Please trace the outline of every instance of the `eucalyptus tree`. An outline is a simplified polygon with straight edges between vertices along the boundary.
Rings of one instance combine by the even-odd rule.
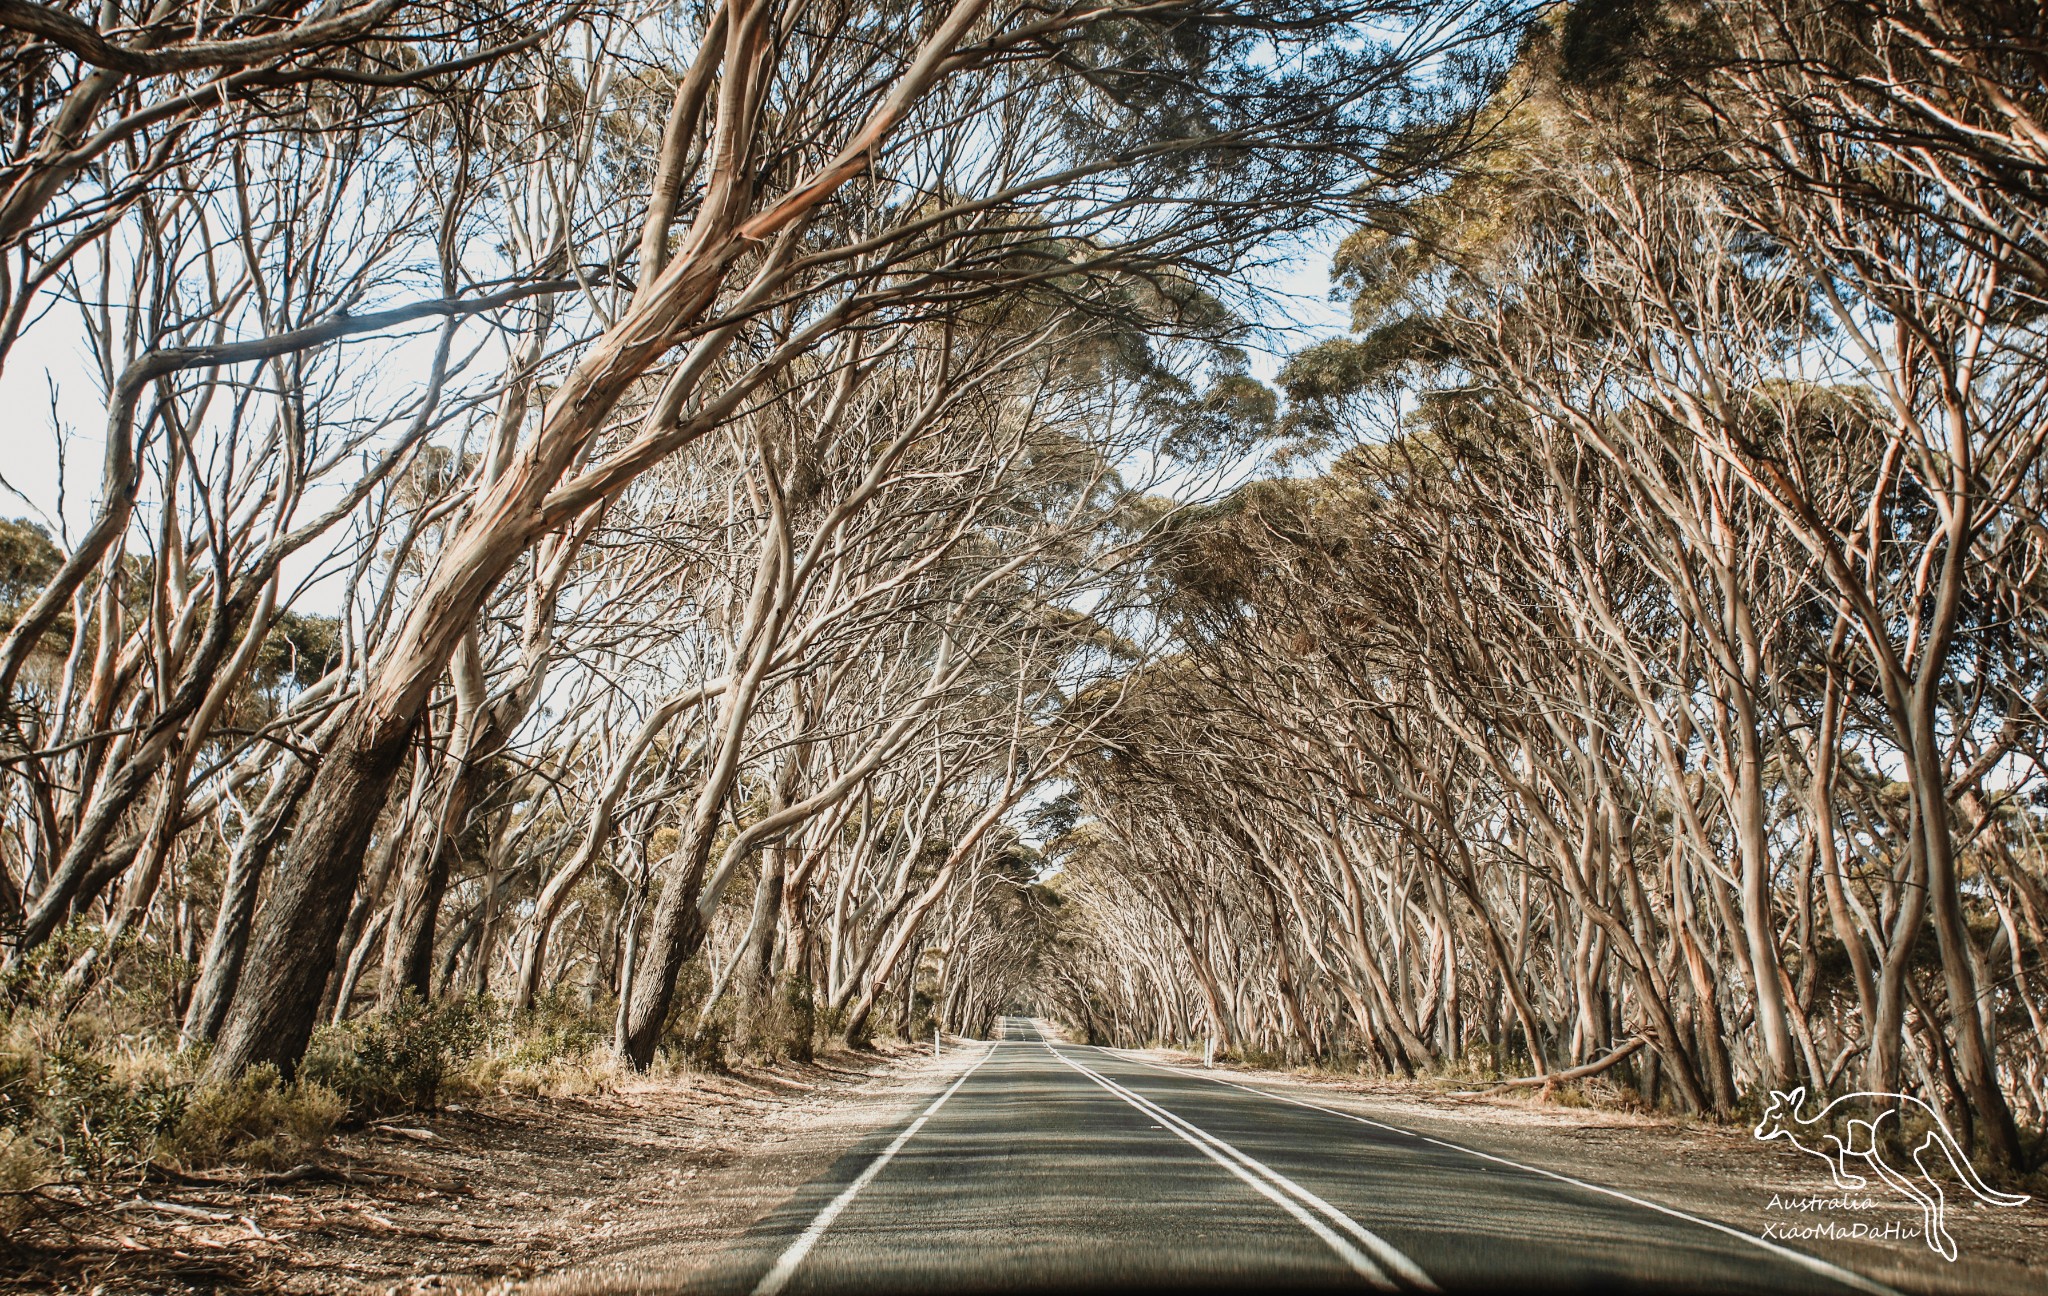
[[[917,6],[848,9],[760,2],[721,4],[669,47],[681,75],[658,144],[641,158],[651,191],[628,289],[596,294],[603,330],[570,355],[503,472],[468,498],[452,536],[365,673],[308,791],[251,948],[262,977],[243,980],[213,1059],[222,1074],[264,1059],[290,1065],[303,1048],[369,833],[423,705],[489,592],[529,547],[603,505],[655,464],[721,424],[796,359],[845,326],[1017,278],[1052,281],[1087,299],[1151,266],[1204,258],[1217,267],[1324,202],[1341,170],[1377,158],[1403,171],[1428,164],[1429,147],[1416,147],[1401,87],[1436,55],[1498,32],[1491,19],[1424,22],[1388,43],[1355,40],[1350,14],[1182,6],[1014,11],[968,0],[930,18]],[[667,976],[650,981],[633,1034],[644,1038]],[[681,930],[681,900],[669,898],[656,926]],[[886,72],[872,61],[880,49],[905,51]]]
[[[114,569],[141,488],[146,452],[163,437],[163,416],[136,407],[177,375],[198,373],[202,391],[218,384],[221,367],[274,362],[411,321],[486,311],[498,302],[457,292],[351,315],[383,276],[350,275],[348,249],[323,236],[378,184],[363,173],[384,167],[386,181],[403,174],[408,120],[425,122],[414,137],[431,136],[449,100],[477,93],[505,58],[546,42],[553,22],[528,23],[485,5],[456,17],[380,0],[347,8],[295,5],[213,15],[205,7],[161,2],[127,14],[123,5],[94,5],[90,21],[66,7],[20,2],[2,12],[9,146],[0,168],[0,242],[8,259],[0,277],[0,367],[30,323],[45,324],[51,293],[86,298],[142,287],[151,271],[123,253],[170,254],[166,295],[116,329],[109,308],[85,328],[107,399],[101,492],[92,522],[0,642],[0,699],[12,709],[14,686],[30,656],[96,569]],[[374,227],[350,231],[366,248],[392,251],[388,209]],[[413,186],[400,181],[387,190],[401,211]],[[264,212],[262,189],[276,182],[277,208]],[[331,251],[341,260],[328,274],[313,270]],[[162,309],[189,292],[216,297]],[[298,283],[251,284],[281,273]]]
[[[350,400],[376,372],[333,349],[313,350],[349,330],[291,321],[327,313],[406,265],[430,206],[406,201],[350,214],[363,188],[410,174],[421,158],[366,148],[367,127],[331,133],[333,152],[318,156],[259,135],[230,149],[227,175],[186,172],[183,193],[137,203],[147,233],[104,257],[94,273],[68,267],[60,279],[85,306],[86,338],[111,405],[109,438],[150,467],[158,519],[146,535],[125,535],[140,479],[104,487],[91,528],[15,621],[0,669],[26,686],[8,714],[20,746],[9,763],[31,787],[69,787],[41,818],[37,851],[47,871],[26,912],[24,944],[35,944],[139,856],[131,897],[146,900],[185,821],[194,765],[217,746],[216,729],[293,595],[282,574],[287,561],[335,541],[439,428],[477,408],[480,390],[463,385],[472,357],[455,352],[452,317],[433,341],[425,383],[397,399]],[[115,834],[154,786],[147,827],[134,842]],[[236,326],[273,332],[246,345],[218,340]],[[67,609],[66,643],[53,648],[47,634]],[[219,225],[245,228],[248,238],[218,241]],[[356,237],[346,253],[333,248],[340,226]],[[246,192],[252,172],[269,181],[263,194]]]
[[[1546,231],[1524,240],[1510,287],[1497,274],[1475,281],[1484,298],[1523,316],[1499,380],[1540,416],[1575,422],[1574,435],[1620,461],[1612,431],[1632,423],[1652,427],[1764,505],[1811,565],[1797,579],[1819,583],[1860,652],[1912,798],[1905,896],[1882,952],[1865,1073],[1873,1090],[1897,1087],[1909,955],[1926,915],[1941,956],[1963,1122],[1981,1118],[1994,1155],[2015,1164],[2019,1145],[1998,1076],[1978,952],[1967,930],[1951,798],[1994,767],[2000,742],[1980,746],[1976,771],[1958,768],[1958,748],[1940,735],[1978,729],[1976,690],[1964,683],[1978,628],[1971,608],[1988,593],[1982,572],[2016,533],[2007,510],[2037,471],[2048,425],[2040,418],[2044,356],[2022,257],[1967,231],[1971,199],[1922,167],[1866,178],[1861,136],[1898,129],[1896,104],[1866,105],[1863,127],[1817,129],[1785,105],[1827,89],[1830,77],[1779,62],[1779,72],[1752,70],[1781,48],[1823,59],[1839,51],[1840,28],[1818,16],[1796,29],[1755,28],[1738,20],[1710,34],[1735,46],[1728,74],[1705,87],[1718,130],[1693,147],[1713,150],[1684,177],[1636,167],[1602,172],[1567,152],[1558,213],[1579,239],[1578,282],[1562,286],[1531,268],[1553,241]],[[1561,100],[1584,141],[1615,109]],[[1596,388],[1623,393],[1612,416],[1589,416],[1585,395]],[[1497,325],[1484,323],[1475,356],[1508,340]],[[1996,200],[2007,213],[2026,213],[2027,201],[2008,192]],[[1641,136],[1625,117],[1606,130]]]
[[[2038,526],[2042,439],[2038,195],[2025,179],[2042,104],[2028,45],[1977,60],[2003,11],[1874,3],[1853,5],[1691,6],[1578,6],[1538,28],[1506,92],[1474,120],[1495,145],[1350,239],[1337,258],[1358,333],[1300,353],[1280,380],[1319,471],[1258,485],[1168,536],[1155,566],[1174,659],[1147,684],[1160,695],[1072,769],[1093,819],[1073,830],[1126,887],[1074,886],[1091,911],[1073,930],[1178,929],[1155,874],[1221,915],[1222,964],[1267,968],[1275,936],[1338,995],[1336,1027],[1393,1067],[1454,1062],[1479,1023],[1495,1062],[1512,1016],[1539,1086],[1610,1072],[1697,1110],[1731,1111],[1747,1086],[1919,1090],[1999,1162],[2020,1164],[2012,1103],[2041,1118],[2039,1015],[2025,993],[2040,944],[2018,920],[2039,890],[2040,857],[2014,849],[2040,769]],[[1277,1029],[1328,1008],[1214,977],[1212,949],[1170,941],[1157,990],[1103,965],[1050,989],[1097,1031],[1177,1018],[1147,994],[1194,996]],[[1256,859],[1286,909],[1228,890],[1240,859]],[[1931,936],[1940,975],[1914,962]]]

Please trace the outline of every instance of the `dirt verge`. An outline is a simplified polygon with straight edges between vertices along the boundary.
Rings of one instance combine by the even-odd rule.
[[[1776,1142],[1758,1142],[1748,1129],[1610,1109],[1568,1106],[1511,1094],[1478,1096],[1439,1092],[1424,1084],[1221,1065],[1205,1074],[1264,1088],[1564,1176],[1616,1190],[1815,1256],[1904,1291],[1961,1296],[2006,1292],[2039,1294],[2048,1264],[2048,1204],[2039,1193],[2021,1207],[1987,1207],[1952,1183],[1947,1190],[1947,1227],[1959,1252],[1952,1262],[1933,1252],[1918,1233],[1923,1215],[1909,1200],[1874,1183],[1868,1190],[1846,1193],[1834,1186],[1826,1163]],[[1131,1052],[1130,1056],[1202,1072],[1201,1059],[1167,1049]]]
[[[502,1093],[341,1135],[315,1166],[276,1176],[211,1181],[160,1177],[122,1194],[64,1203],[61,1235],[39,1246],[0,1251],[0,1290],[78,1292],[362,1293],[501,1292],[534,1275],[630,1260],[641,1253],[716,1244],[773,1207],[955,1059],[932,1060],[928,1049],[884,1044],[872,1052],[834,1052],[809,1063],[632,1081],[606,1093],[554,1099]]]

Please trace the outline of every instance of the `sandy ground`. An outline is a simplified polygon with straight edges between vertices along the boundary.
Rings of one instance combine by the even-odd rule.
[[[1959,1252],[1953,1263],[1933,1253],[1920,1238],[1872,1237],[1893,1224],[1916,1230],[1922,1222],[1919,1208],[1880,1187],[1848,1194],[1834,1187],[1826,1163],[1776,1142],[1758,1142],[1744,1126],[1730,1127],[1613,1110],[1544,1103],[1523,1095],[1461,1096],[1397,1081],[1219,1066],[1206,1074],[1295,1097],[1530,1166],[1616,1190],[1760,1237],[1773,1225],[1784,1244],[1906,1291],[1974,1296],[1993,1292],[2048,1293],[2048,1201],[2040,1194],[2020,1207],[1994,1208],[1951,1186],[1946,1224]],[[1201,1072],[1199,1058],[1155,1049],[1128,1055]],[[1833,1223],[1839,1236],[1784,1236]],[[1839,1237],[1842,1228],[1865,1224],[1864,1237]],[[1812,1199],[1828,1204],[1807,1208],[1792,1204]],[[1840,1205],[1844,1197],[1868,1206]]]
[[[324,1153],[318,1173],[286,1182],[152,1182],[68,1219],[69,1237],[43,1250],[0,1251],[0,1291],[57,1291],[109,1296],[125,1292],[412,1293],[506,1291],[536,1273],[569,1270],[659,1246],[671,1257],[736,1234],[826,1167],[851,1143],[955,1063],[924,1048],[884,1047],[879,1052],[825,1054],[813,1064],[649,1080],[596,1096],[554,1099],[501,1095],[343,1135]]]

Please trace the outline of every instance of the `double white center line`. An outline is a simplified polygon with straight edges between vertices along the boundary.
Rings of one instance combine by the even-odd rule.
[[[1397,1291],[1408,1289],[1434,1293],[1441,1290],[1413,1260],[1314,1193],[1238,1149],[1113,1080],[1048,1046],[1049,1053],[1099,1086],[1149,1116],[1288,1213],[1322,1241],[1368,1283],[1382,1290]]]

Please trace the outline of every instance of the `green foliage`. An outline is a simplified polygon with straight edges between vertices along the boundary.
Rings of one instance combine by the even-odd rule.
[[[321,1029],[312,1038],[299,1075],[338,1094],[350,1120],[364,1120],[409,1111],[438,1109],[445,1080],[485,1046],[489,1024],[482,1008],[472,1001],[430,1005],[408,995],[390,1008]]]
[[[24,1190],[17,1180],[80,1176],[101,1179],[132,1176],[157,1159],[196,1169],[233,1163],[274,1170],[308,1161],[345,1116],[361,1119],[436,1106],[450,1079],[468,1079],[466,1069],[489,1041],[518,1065],[533,1068],[565,1056],[585,1057],[603,1045],[605,1027],[592,1016],[551,998],[530,1014],[493,1016],[485,1006],[473,1002],[428,1006],[415,1001],[319,1032],[296,1080],[287,1083],[273,1067],[258,1066],[232,1082],[197,1083],[197,1056],[170,1052],[170,987],[183,970],[169,955],[131,960],[121,985],[109,977],[82,999],[64,984],[64,970],[98,945],[99,933],[87,924],[73,922],[0,980],[0,1194]],[[0,1226],[19,1212],[0,1204]]]
[[[492,1031],[492,1043],[495,1053],[512,1067],[544,1066],[567,1058],[581,1058],[610,1044],[609,1017],[577,1002],[570,992],[558,987],[537,998],[533,1006],[524,1013],[507,1015]]]
[[[271,690],[288,685],[300,689],[307,687],[323,676],[339,658],[341,647],[341,628],[338,618],[313,614],[302,614],[287,609],[278,615],[263,644],[252,672],[253,681],[260,689]]]
[[[1242,455],[1274,432],[1279,395],[1254,377],[1226,365],[1215,374],[1206,390],[1198,392],[1186,381],[1158,382],[1145,400],[1166,431],[1161,450],[1188,463],[1214,462]]]
[[[27,519],[0,520],[0,608],[10,613],[38,593],[61,565],[62,558],[44,527]]]
[[[285,1084],[275,1067],[265,1063],[252,1068],[236,1080],[202,1087],[191,1093],[165,1152],[186,1167],[196,1169],[234,1162],[262,1169],[281,1169],[303,1163],[329,1139],[343,1113],[342,1099],[330,1089],[306,1080]]]
[[[1484,1040],[1475,1040],[1467,1043],[1462,1053],[1453,1064],[1446,1068],[1446,1073],[1478,1082],[1494,1082],[1520,1072],[1518,1067],[1527,1050],[1515,1048],[1509,1040],[1495,1043]]]
[[[1272,1070],[1283,1069],[1290,1061],[1284,1054],[1247,1043],[1241,1043],[1223,1053],[1223,1059],[1256,1069]]]
[[[1554,36],[1559,78],[1581,91],[1605,93],[1616,97],[1677,96],[1698,88],[1696,79],[1725,64],[1733,52],[1725,46],[1725,32],[1711,14],[1658,0],[1579,0],[1564,8]]]
[[[34,1217],[33,1192],[55,1181],[58,1174],[47,1151],[27,1135],[11,1131],[0,1131],[0,1238],[5,1238]]]
[[[119,1068],[86,1040],[64,1036],[43,1048],[16,1035],[0,1046],[0,1133],[12,1140],[27,1139],[45,1152],[55,1165],[93,1177],[110,1177],[137,1171],[157,1155],[160,1145],[182,1119],[190,1087],[159,1068]]]
[[[807,1062],[813,1059],[817,1018],[813,987],[809,978],[801,974],[779,977],[773,998],[776,1041],[780,1054],[793,1060]]]
[[[732,1033],[745,1056],[759,1063],[772,1064],[787,1059],[807,1062],[813,1056],[817,1041],[818,1014],[810,981],[802,976],[777,975],[772,981],[748,989],[737,995]]]
[[[97,944],[97,931],[82,919],[74,919],[55,930],[47,940],[24,953],[13,967],[0,975],[0,1019],[12,1023],[19,1017],[25,1022],[47,1018],[61,1019],[66,1014],[57,1007],[63,1000],[63,974],[66,968],[88,949]]]
[[[715,1017],[685,1038],[679,1051],[685,1063],[695,1071],[715,1074],[725,1072],[729,1066],[727,1054],[728,1044],[727,1027],[724,1021]]]
[[[932,995],[921,985],[913,990],[908,1018],[898,1022],[899,1036],[910,1041],[928,1041],[936,1025],[936,1008]]]
[[[582,995],[557,986],[521,1012],[491,1000],[474,1007],[484,1028],[480,1043],[450,1081],[468,1089],[540,1093],[553,1097],[601,1090],[618,1076],[618,1061],[612,1052],[612,1003],[585,1003]]]
[[[151,1050],[147,1031],[118,1031],[103,1017],[79,1010],[80,994],[64,983],[65,970],[89,951],[110,959],[95,928],[73,921],[28,955],[0,980],[0,1138],[15,1161],[38,1158],[54,1172],[105,1178],[133,1174],[159,1153],[161,1143],[181,1119],[190,1087],[177,1062]],[[92,1002],[100,1009],[129,1017],[153,992],[146,984],[139,992],[102,990]]]

